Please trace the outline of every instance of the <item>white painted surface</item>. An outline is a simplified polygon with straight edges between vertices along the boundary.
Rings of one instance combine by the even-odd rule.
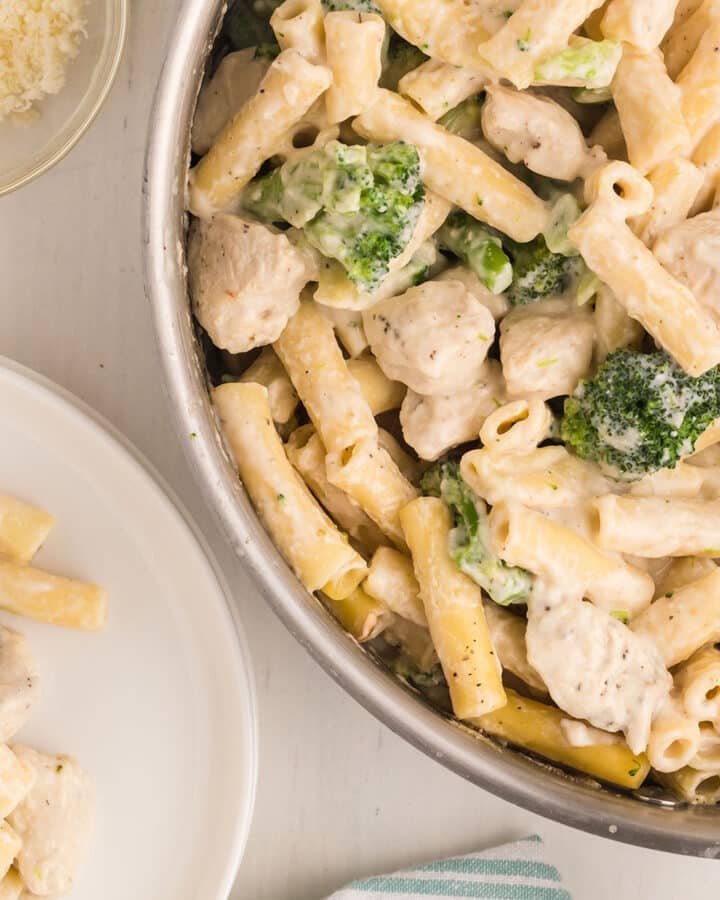
[[[148,110],[175,4],[134,3],[130,42],[117,85],[90,134],[56,170],[37,183],[0,201],[0,351],[42,372],[85,399],[127,434],[173,484],[214,546],[234,587],[254,658],[260,713],[260,777],[255,820],[232,900],[317,900],[350,878],[433,857],[477,849],[532,832],[543,835],[577,900],[699,900],[720,883],[720,862],[685,859],[589,837],[519,810],[464,782],[397,738],[339,690],[294,642],[260,600],[228,553],[192,479],[167,411],[142,284],[139,235],[141,166]]]

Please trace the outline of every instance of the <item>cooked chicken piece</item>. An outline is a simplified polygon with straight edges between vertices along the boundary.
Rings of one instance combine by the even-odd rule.
[[[27,641],[22,634],[0,625],[0,741],[5,742],[15,734],[26,723],[39,692],[39,674]]]
[[[275,342],[298,307],[300,292],[313,275],[308,258],[293,246],[284,234],[274,232],[263,225],[228,214],[219,214],[208,220],[195,220],[191,229],[188,245],[189,282],[196,315],[215,345],[232,353],[240,353]]]
[[[365,331],[378,363],[388,377],[403,383],[418,393],[425,395],[442,395],[468,389],[481,381],[486,355],[494,340],[495,324],[489,309],[459,281],[429,281],[402,294],[376,304],[362,314]]]
[[[42,753],[24,745],[16,745],[11,748],[20,759],[32,765],[38,774],[35,785],[8,818],[8,822],[21,838],[22,844],[17,856],[17,866],[26,888],[32,893],[44,897],[55,894],[65,894],[72,889],[89,845],[95,818],[95,792],[93,782],[74,759],[67,756]]]

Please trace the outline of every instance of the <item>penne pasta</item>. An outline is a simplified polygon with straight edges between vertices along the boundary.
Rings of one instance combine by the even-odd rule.
[[[107,613],[107,595],[101,587],[52,574],[7,560],[0,559],[0,608],[15,614],[47,623],[85,630],[101,630],[105,625]]]
[[[638,788],[649,774],[650,766],[644,754],[637,755],[632,753],[624,741],[598,743],[585,746],[573,746],[563,731],[563,722],[571,721],[561,710],[522,696],[508,689],[508,704],[494,712],[474,718],[471,723],[487,733],[517,746],[598,779],[629,788]]]
[[[366,569],[364,561],[325,514],[287,459],[282,443],[272,423],[266,389],[262,385],[234,383],[215,388],[212,397],[222,428],[242,481],[258,512],[284,556],[306,588],[311,591],[322,590],[334,599],[348,597],[365,577]]]
[[[333,75],[333,80],[325,95],[325,101],[328,118],[331,123],[341,122],[360,113],[373,102],[382,68],[382,47],[385,36],[385,24],[381,16],[360,14],[354,11],[344,10],[328,13],[324,21],[327,64]]]
[[[469,719],[504,706],[507,699],[502,685],[500,667],[494,652],[483,610],[481,589],[456,568],[448,552],[448,535],[451,525],[449,512],[443,502],[435,498],[425,497],[412,501],[400,511],[400,519],[405,537],[410,550],[424,608],[432,638],[446,678],[455,715],[462,719]]]
[[[17,562],[28,563],[43,544],[54,524],[54,519],[49,513],[9,495],[0,493],[0,557],[4,556]]]
[[[544,229],[548,215],[546,205],[524,184],[470,142],[450,133],[421,113],[407,101],[387,90],[380,90],[374,103],[353,122],[353,128],[365,138],[382,142],[402,139],[413,143],[420,152],[424,167],[423,180],[431,190],[476,218],[489,223],[518,241],[528,241]]]
[[[391,610],[398,615],[424,628],[428,627],[427,617],[420,597],[420,589],[414,573],[412,561],[408,556],[388,547],[381,547],[376,550],[369,565],[368,574],[363,586],[366,593],[385,604]]]

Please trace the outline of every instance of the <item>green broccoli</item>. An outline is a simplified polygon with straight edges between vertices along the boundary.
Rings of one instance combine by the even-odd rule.
[[[268,174],[255,179],[248,185],[243,193],[242,203],[245,209],[264,221],[273,222],[286,221],[298,228],[302,227],[322,210],[344,213],[358,212],[360,205],[361,191],[373,185],[373,174],[368,163],[366,147],[362,146],[348,146],[332,140],[319,150],[310,152],[288,161]]]
[[[480,94],[468,98],[448,111],[438,120],[439,124],[452,133],[471,141],[478,139],[482,136],[481,119],[484,95]]]
[[[429,59],[418,47],[406,41],[397,34],[392,32],[383,60],[383,67],[379,85],[387,90],[397,91],[398,84],[402,77],[425,62]]]
[[[566,399],[561,427],[561,437],[580,457],[598,462],[618,477],[632,478],[667,467],[675,467],[682,457],[693,452],[698,437],[720,414],[720,366],[697,378],[690,377],[664,352],[645,353],[625,348],[612,352],[592,379],[581,381],[573,396]]]
[[[274,34],[269,23],[270,15],[282,0],[236,0],[226,14],[223,24],[223,32],[231,46],[235,50],[253,46],[258,47],[277,47]]]
[[[454,518],[454,526],[449,535],[449,551],[458,568],[474,581],[497,603],[504,606],[515,603],[525,603],[532,589],[533,580],[531,574],[522,568],[511,566],[494,554],[490,548],[486,503],[475,495],[460,476],[459,465],[456,461],[438,462],[424,474],[421,485],[424,494],[441,497],[450,508]]]
[[[609,40],[595,41],[579,36],[573,36],[566,49],[540,63],[535,72],[533,79],[537,82],[592,89],[604,88],[610,85],[616,69],[622,55],[622,46],[620,42]]]
[[[385,146],[348,146],[333,141],[323,148],[287,162],[269,174],[253,180],[244,191],[242,203],[245,209],[267,222],[287,222],[303,229],[308,242],[325,256],[339,261],[361,292],[371,293],[388,272],[390,263],[403,252],[412,235],[423,205],[425,191],[420,179],[420,157],[415,147],[401,140]]]
[[[525,305],[552,294],[561,292],[568,287],[577,267],[575,260],[571,257],[550,251],[544,238],[540,235],[530,242],[522,244],[506,239],[505,246],[512,260],[512,282],[506,296],[512,305]]]
[[[437,238],[440,248],[449,251],[462,260],[473,270],[484,285],[495,294],[501,293],[510,285],[513,275],[511,263],[503,248],[500,238],[489,228],[463,211],[457,210],[451,214],[437,233]]]

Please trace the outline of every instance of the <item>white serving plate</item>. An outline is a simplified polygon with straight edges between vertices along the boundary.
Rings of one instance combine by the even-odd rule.
[[[18,739],[43,749],[74,754],[95,778],[98,797],[98,821],[91,855],[71,896],[75,900],[226,900],[246,842],[253,807],[257,762],[254,694],[247,647],[239,624],[231,616],[228,593],[206,548],[183,511],[135,450],[79,401],[35,374],[0,356],[0,488],[49,510],[58,523],[36,558],[37,565],[62,574],[98,582],[107,588],[110,600],[107,630],[100,634],[83,633],[35,623],[0,612],[0,621],[26,634],[40,666],[43,695]]]

